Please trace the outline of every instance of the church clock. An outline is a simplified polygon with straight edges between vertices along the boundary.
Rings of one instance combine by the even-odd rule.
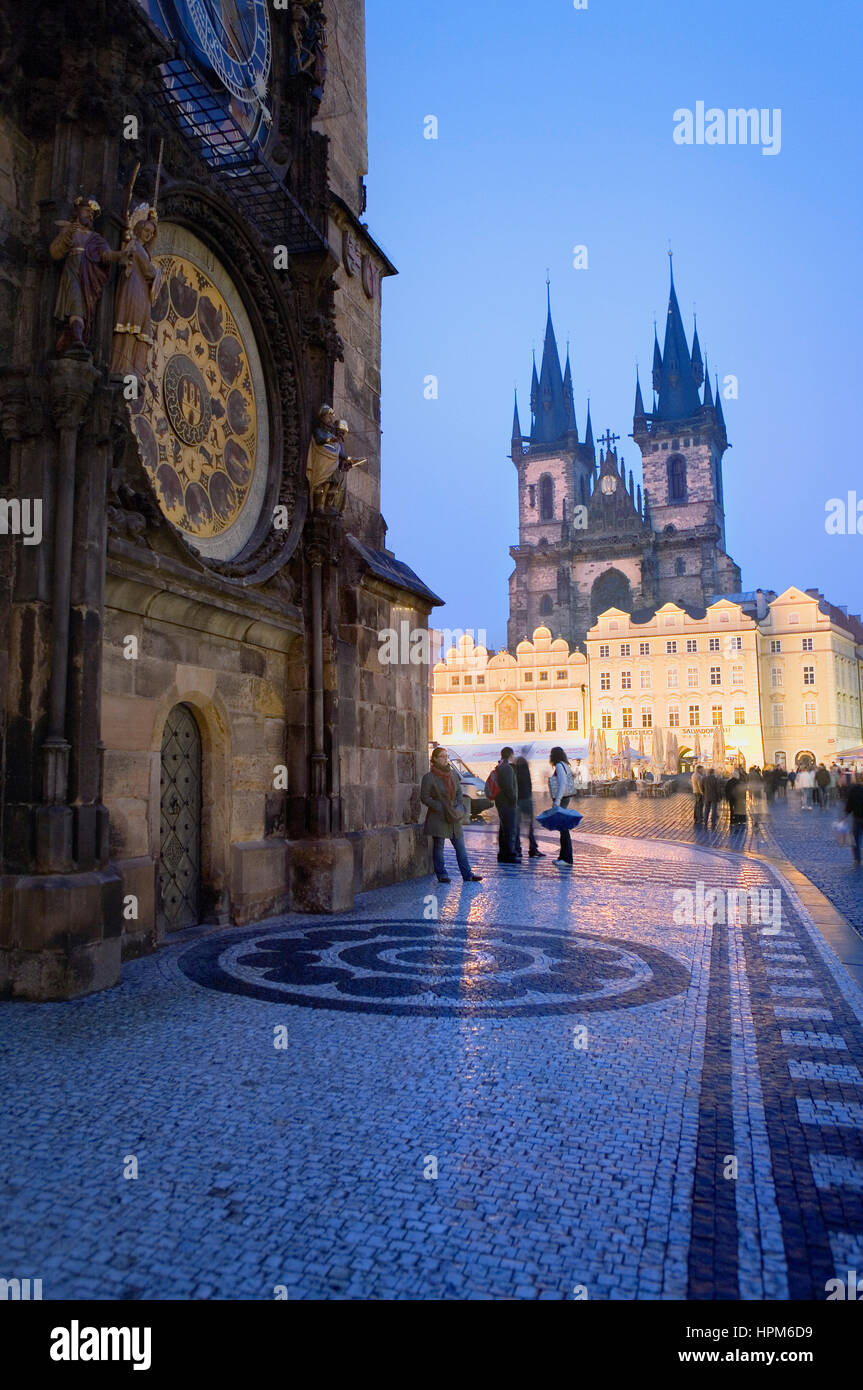
[[[166,64],[163,73],[167,92],[188,132],[203,139],[207,159],[215,165],[226,165],[247,156],[250,149],[264,147],[272,120],[268,97],[272,50],[267,0],[140,0],[155,23],[177,43],[180,57]]]
[[[268,485],[269,413],[261,359],[251,325],[235,285],[211,252],[187,229],[168,223],[161,226],[153,258],[161,274],[161,286],[152,310],[152,348],[143,387],[130,409],[139,453],[167,520],[206,559],[229,561],[239,555],[254,534]]]

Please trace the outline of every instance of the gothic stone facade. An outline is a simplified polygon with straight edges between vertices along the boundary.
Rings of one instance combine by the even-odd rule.
[[[276,8],[249,0],[242,35],[232,30],[234,6],[216,7],[215,40],[194,8],[141,0],[71,7],[57,0],[23,11],[0,2],[0,495],[7,532],[0,535],[0,672],[3,780],[0,795],[0,993],[59,999],[114,984],[124,958],[150,949],[190,922],[241,923],[285,910],[343,911],[359,889],[428,871],[428,845],[419,828],[418,779],[425,764],[428,691],[422,668],[380,666],[378,633],[403,621],[424,628],[436,597],[387,550],[379,507],[380,307],[382,280],[393,271],[364,224],[365,78],[363,0]],[[325,401],[350,428],[346,453],[368,461],[348,474],[345,502],[312,511],[304,469],[310,438]],[[135,271],[160,273],[138,334],[117,336],[122,288]],[[142,200],[158,210],[158,235],[129,262],[114,263]],[[36,499],[42,507],[42,543],[33,545],[13,524]],[[99,241],[79,221],[95,195]],[[127,344],[138,366],[116,370]],[[65,255],[77,235],[84,252]]]
[[[642,454],[643,491],[617,454],[617,437],[607,433],[602,440],[598,463],[589,408],[583,442],[578,436],[569,353],[562,373],[549,305],[541,369],[532,371],[530,435],[523,437],[516,404],[510,454],[518,475],[519,543],[510,550],[516,566],[511,578],[508,644],[511,649],[541,622],[572,644],[581,644],[599,613],[612,606],[627,612],[645,611],[670,601],[703,609],[714,595],[740,591],[740,571],[726,553],[722,461],[728,443],[718,390],[713,394],[696,333],[689,348],[672,279],[664,347],[654,342],[653,411],[645,413],[640,383],[636,387],[633,437]]]

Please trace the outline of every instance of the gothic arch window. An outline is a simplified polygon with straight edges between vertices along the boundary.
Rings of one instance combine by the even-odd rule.
[[[675,572],[677,576],[683,576],[686,572],[686,567],[684,559],[678,557],[675,567]]]
[[[591,591],[591,605],[592,623],[603,612],[610,608],[617,608],[624,612],[632,612],[632,593],[629,581],[621,571],[613,568],[606,571],[596,579]]]
[[[549,595],[544,595],[540,601],[539,610],[540,617],[550,616],[553,612],[553,601]]]
[[[679,502],[685,502],[687,497],[687,477],[686,462],[682,455],[676,454],[667,459],[668,503]]]
[[[547,521],[554,519],[554,488],[553,481],[550,475],[546,474],[539,479],[539,496],[540,520]]]

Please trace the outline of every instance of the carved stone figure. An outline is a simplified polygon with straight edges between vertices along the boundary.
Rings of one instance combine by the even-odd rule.
[[[111,264],[120,263],[125,264],[129,257],[128,250],[112,251],[107,242],[94,229],[94,221],[101,211],[99,204],[93,197],[75,199],[73,220],[58,222],[60,229],[48,249],[52,259],[64,262],[54,312],[64,328],[56,344],[57,356],[63,356],[69,352],[86,350],[89,344],[96,310],[109,276]]]
[[[313,432],[307,459],[307,473],[313,510],[343,512],[347,494],[347,475],[352,467],[362,465],[368,460],[351,458],[346,451],[345,442],[349,429],[346,420],[337,421],[334,411],[330,405],[323,405],[319,411],[318,422]]]
[[[321,0],[314,0],[307,4],[294,3],[292,10],[292,49],[290,65],[292,74],[309,73],[314,81],[313,94],[318,101],[322,98],[327,72],[326,48],[327,44],[327,20]]]
[[[152,334],[151,308],[161,289],[162,273],[151,258],[150,249],[158,233],[158,216],[155,209],[145,203],[138,206],[129,217],[123,243],[130,257],[119,277],[116,295],[113,349],[111,371],[118,375],[135,374],[142,383],[146,375],[154,342]]]

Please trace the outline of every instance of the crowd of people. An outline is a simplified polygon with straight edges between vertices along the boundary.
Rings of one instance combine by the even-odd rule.
[[[840,813],[843,839],[851,845],[855,864],[860,866],[863,841],[863,777],[823,763],[789,771],[782,767],[735,766],[730,775],[698,763],[691,775],[695,825],[715,829],[724,821],[723,806],[730,830],[759,829],[775,799],[786,800],[790,790],[799,794],[802,811],[835,809]],[[526,757],[505,746],[486,783],[486,792],[498,815],[498,863],[521,864],[526,842],[528,858],[544,857],[536,838],[531,773]],[[458,867],[465,882],[481,882],[472,871],[465,848],[463,823],[467,815],[459,777],[443,747],[433,748],[430,769],[421,782],[420,797],[426,809],[425,832],[432,838],[434,869],[439,882],[448,883],[443,850],[448,839],[454,847]],[[549,792],[553,808],[566,808],[583,785],[561,746],[550,751]],[[562,828],[556,868],[572,868],[573,856],[570,830]]]
[[[849,771],[822,762],[814,766],[805,766],[789,771],[777,765],[763,770],[756,765],[747,770],[742,764],[734,769],[730,776],[699,763],[690,775],[694,801],[694,824],[717,829],[723,802],[727,807],[729,827],[742,829],[749,824],[758,829],[774,800],[787,800],[789,788],[800,795],[801,811],[826,810],[831,807],[838,809],[847,823],[846,833],[853,850],[855,863],[861,863],[861,839],[863,835],[863,783]]]

